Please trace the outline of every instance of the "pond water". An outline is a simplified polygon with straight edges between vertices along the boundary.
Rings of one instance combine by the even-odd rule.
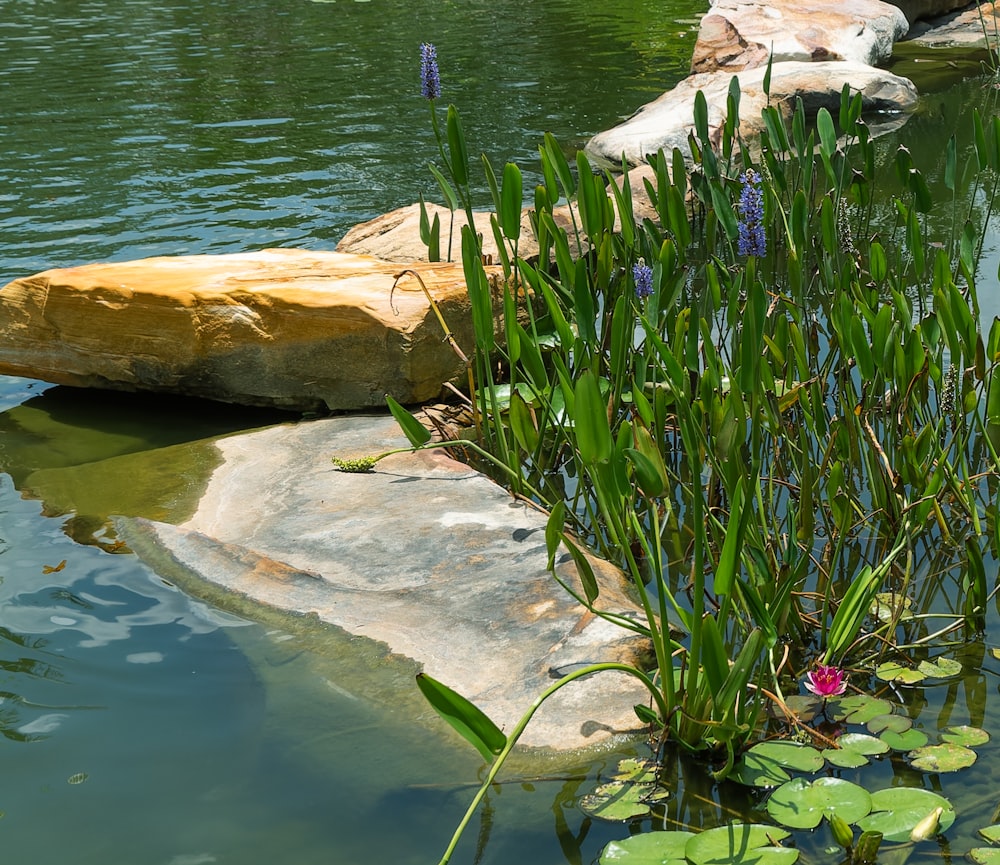
[[[0,744],[5,781],[0,800],[3,851],[10,860],[91,863],[346,863],[435,861],[473,792],[480,761],[445,733],[438,737],[387,696],[409,671],[312,624],[196,600],[119,548],[108,514],[180,519],[195,500],[212,466],[211,437],[295,418],[174,400],[82,393],[18,379],[0,379]],[[0,282],[55,266],[165,254],[221,253],[280,246],[331,249],[351,225],[434,192],[425,164],[435,151],[425,104],[417,94],[417,45],[437,43],[445,98],[460,105],[471,148],[530,167],[541,133],[551,130],[569,151],[668,88],[685,74],[702,2],[650,0],[517,2],[426,0],[239,0],[13,0],[0,24]],[[540,863],[593,863],[606,842],[630,830],[584,818],[575,801],[616,765],[622,750],[549,765],[519,766],[462,845],[461,861]],[[926,688],[925,724],[974,722],[1000,728],[982,709],[999,684],[989,660],[977,662],[959,690]],[[896,135],[933,161],[961,110],[986,92],[978,81],[930,95],[916,123]],[[692,773],[667,809],[669,819],[693,826],[718,822],[720,795],[734,808],[752,804],[743,790],[718,790]],[[994,235],[983,268],[984,310],[999,311]],[[962,782],[966,791],[988,788],[996,754],[988,748]],[[879,769],[887,780],[903,771],[887,763]]]

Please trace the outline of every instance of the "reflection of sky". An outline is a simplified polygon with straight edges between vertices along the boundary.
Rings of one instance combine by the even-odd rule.
[[[59,527],[53,523],[48,539],[39,539],[39,529],[46,528],[38,514],[36,502],[21,502],[8,477],[0,477],[0,604],[4,608],[3,626],[16,633],[27,635],[52,635],[66,631],[77,632],[80,647],[98,647],[129,638],[134,629],[167,624],[188,631],[188,635],[209,633],[221,627],[247,624],[242,620],[190,598],[152,573],[131,555],[110,555],[94,547],[81,547],[63,536]],[[45,570],[56,568],[64,558],[66,565],[47,574]],[[23,542],[34,537],[36,542]]]

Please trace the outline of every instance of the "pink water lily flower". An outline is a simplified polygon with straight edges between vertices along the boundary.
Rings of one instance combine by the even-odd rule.
[[[830,665],[819,665],[815,671],[807,673],[805,685],[807,690],[824,699],[829,697],[842,695],[846,691],[847,685],[845,672],[840,668]]]

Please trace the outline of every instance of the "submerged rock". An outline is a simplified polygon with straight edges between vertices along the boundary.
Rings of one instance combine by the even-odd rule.
[[[716,0],[702,20],[691,66],[693,74],[720,71],[732,72],[765,65],[772,56],[773,62],[792,61],[808,62],[845,60],[874,66],[889,57],[894,42],[905,35],[909,27],[907,19],[899,7],[877,0],[844,0],[833,5],[826,0],[773,0],[765,5],[744,0]]]
[[[198,594],[199,586],[226,587],[232,594],[280,609],[313,615],[354,635],[385,644],[394,653],[419,662],[425,671],[471,699],[508,732],[536,697],[562,673],[596,661],[640,661],[650,648],[645,640],[584,610],[546,570],[545,516],[509,494],[480,473],[438,451],[398,454],[382,460],[371,474],[348,474],[333,468],[331,456],[354,457],[406,445],[393,420],[387,417],[345,417],[275,427],[218,441],[221,461],[193,517],[178,526],[146,520],[122,520],[118,527],[128,544],[161,573],[186,572],[185,588]],[[632,706],[649,701],[643,686],[624,673],[594,675],[564,688],[538,713],[522,741],[524,745],[565,749],[592,745],[614,732],[640,727]],[[641,618],[618,569],[594,560],[602,590],[600,608]],[[571,559],[557,566],[564,581],[577,582]],[[428,706],[423,722],[442,725]]]
[[[83,387],[174,393],[248,405],[300,410],[353,409],[383,406],[386,392],[405,404],[437,398],[445,382],[460,379],[466,367],[449,345],[419,281],[427,286],[460,346],[471,352],[473,339],[468,297],[461,264],[401,264],[358,255],[289,249],[273,249],[244,254],[167,257],[50,270],[11,282],[0,290],[0,373]],[[420,276],[409,275],[395,280],[408,266]]]
[[[770,85],[770,98],[764,91],[763,82],[766,66],[736,72],[741,91],[740,114],[740,132],[748,140],[762,131],[761,111],[769,104],[777,106],[786,117],[790,115],[798,98],[802,99],[808,113],[813,114],[822,107],[838,112],[843,85],[848,82],[853,92],[861,92],[865,112],[886,114],[901,121],[918,100],[916,88],[906,79],[867,65],[849,61],[808,63],[787,61],[773,64]],[[710,136],[717,144],[725,120],[729,87],[733,76],[728,71],[691,75],[673,89],[639,109],[632,117],[610,130],[595,135],[586,146],[586,151],[593,160],[608,164],[620,164],[623,153],[628,163],[636,165],[662,148],[668,154],[676,147],[688,156],[688,136],[694,129],[693,109],[696,92],[702,91],[707,101]]]

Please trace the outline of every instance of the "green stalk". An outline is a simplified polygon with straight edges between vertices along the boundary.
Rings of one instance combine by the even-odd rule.
[[[666,704],[655,685],[646,674],[634,667],[620,663],[609,662],[591,665],[568,674],[545,690],[533,703],[511,732],[504,747],[494,760],[486,777],[458,826],[438,865],[447,865],[473,815],[485,796],[503,765],[536,712],[547,699],[564,686],[575,680],[598,672],[609,671],[623,672],[638,678],[651,694],[662,717],[666,717]]]

